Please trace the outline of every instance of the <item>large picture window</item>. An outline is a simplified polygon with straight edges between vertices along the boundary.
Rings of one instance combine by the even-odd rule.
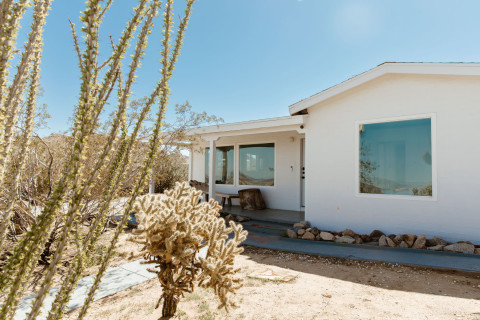
[[[359,175],[359,188],[361,194],[378,194],[424,196],[432,196],[432,126],[430,118],[412,120],[359,124]]]
[[[267,143],[265,144],[241,145],[239,147],[239,184],[242,185],[269,186],[274,186],[275,148],[274,143]]]
[[[215,180],[216,184],[234,184],[234,146],[224,146],[222,147],[217,147],[216,150]],[[206,148],[205,157],[205,179],[206,183],[209,183],[209,148]]]

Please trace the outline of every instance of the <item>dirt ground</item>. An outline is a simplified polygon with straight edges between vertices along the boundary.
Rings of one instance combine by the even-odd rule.
[[[236,299],[239,306],[228,314],[223,310],[217,310],[218,301],[211,291],[200,289],[185,296],[179,304],[176,319],[350,319],[469,319],[480,320],[480,274],[450,271],[442,271],[387,263],[369,262],[320,257],[247,247],[245,251],[236,261],[236,265],[242,268],[240,276],[246,280]],[[155,310],[155,304],[162,290],[156,278],[95,302],[89,312],[87,319],[160,319],[161,308]],[[251,278],[247,275],[270,268],[297,272],[298,276],[290,282],[269,281]],[[68,314],[68,319],[76,319],[76,310]]]

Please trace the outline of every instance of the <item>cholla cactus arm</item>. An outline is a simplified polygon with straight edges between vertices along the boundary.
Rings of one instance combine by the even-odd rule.
[[[191,187],[186,183],[177,183],[174,189],[165,192],[165,197],[158,195],[148,195],[138,199],[135,208],[140,228],[134,231],[135,238],[131,240],[145,245],[143,252],[147,264],[155,264],[156,268],[148,269],[156,274],[163,288],[163,292],[161,297],[164,301],[162,316],[166,318],[173,316],[178,302],[183,293],[193,291],[195,281],[198,279],[200,286],[213,288],[214,292],[218,295],[222,306],[226,308],[234,304],[229,299],[229,294],[234,294],[241,286],[241,280],[233,277],[238,270],[233,267],[235,256],[243,251],[237,246],[246,239],[246,233],[241,226],[232,222],[229,227],[225,227],[225,221],[218,217],[218,211],[221,207],[214,201],[199,203],[201,196],[201,192]],[[204,246],[208,246],[206,258],[199,258],[198,253]],[[235,236],[228,241],[228,235],[233,232]]]

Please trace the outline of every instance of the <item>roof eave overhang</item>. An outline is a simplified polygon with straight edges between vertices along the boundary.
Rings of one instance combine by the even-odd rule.
[[[310,107],[358,86],[387,74],[412,74],[435,75],[449,75],[480,76],[480,63],[385,63],[376,67],[314,95],[289,106],[289,111],[292,116]]]

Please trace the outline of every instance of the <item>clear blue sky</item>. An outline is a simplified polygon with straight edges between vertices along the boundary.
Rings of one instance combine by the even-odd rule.
[[[228,122],[232,122],[287,115],[289,105],[386,61],[465,62],[480,61],[480,1],[401,0],[197,0],[180,58],[171,83],[172,94],[170,107],[188,100],[196,111],[205,111],[222,117]],[[44,56],[42,70],[42,85],[46,92],[41,101],[47,103],[52,117],[49,122],[50,129],[42,131],[42,135],[66,130],[78,94],[79,82],[76,55],[73,51],[67,16],[77,22],[84,1],[55,0],[46,26]],[[134,97],[139,98],[147,94],[158,77],[159,42],[161,25],[150,39],[151,46],[138,80]],[[117,38],[126,18],[130,16],[132,0],[117,0],[104,24],[102,43],[107,44],[109,34]]]

